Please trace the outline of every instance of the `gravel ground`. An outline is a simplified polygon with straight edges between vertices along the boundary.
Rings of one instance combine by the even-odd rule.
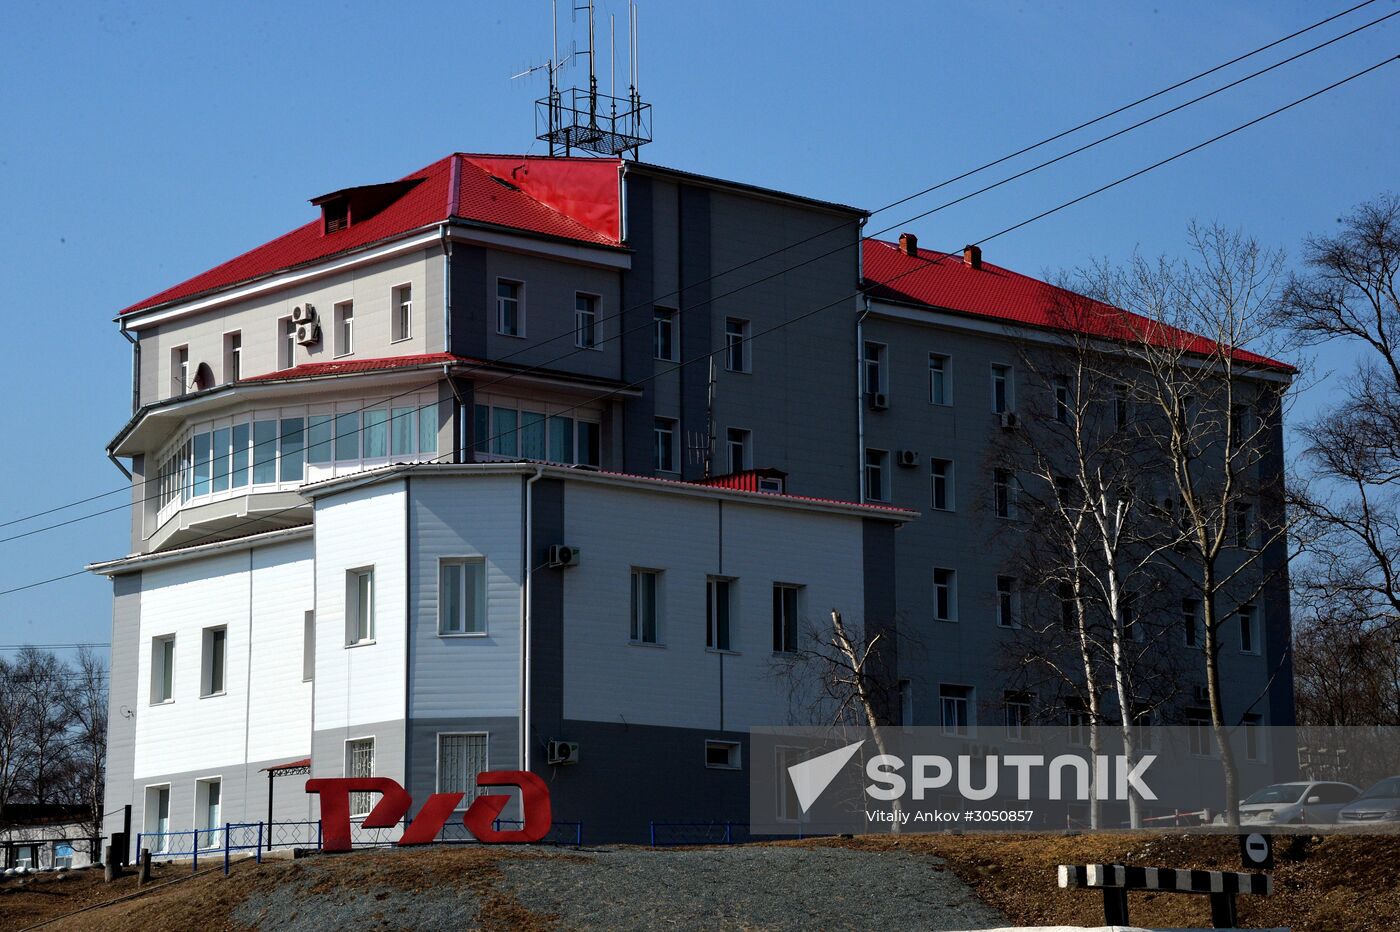
[[[535,913],[561,915],[559,928],[655,929],[659,928],[800,929],[900,929],[951,930],[982,929],[1006,924],[1005,918],[983,904],[936,857],[898,852],[864,852],[837,848],[768,846],[764,847],[724,847],[660,851],[626,848],[579,852],[576,857],[503,861],[504,888],[521,906]]]

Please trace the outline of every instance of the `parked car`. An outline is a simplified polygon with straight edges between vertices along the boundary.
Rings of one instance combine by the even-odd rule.
[[[1342,824],[1357,824],[1379,822],[1400,822],[1400,776],[1394,776],[1380,781],[1365,791],[1356,801],[1342,809],[1338,821]]]
[[[1259,790],[1240,803],[1241,824],[1329,824],[1337,822],[1340,810],[1359,797],[1360,789],[1348,783],[1319,781],[1302,781],[1269,785]]]

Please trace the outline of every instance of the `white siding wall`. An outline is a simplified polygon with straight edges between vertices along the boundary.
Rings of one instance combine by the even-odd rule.
[[[315,731],[405,718],[406,610],[405,570],[406,566],[405,489],[401,482],[356,489],[316,502],[316,656]],[[347,570],[374,567],[374,643],[347,647],[345,612]]]
[[[518,712],[520,656],[519,652],[521,559],[521,476],[467,480],[413,480],[415,615],[419,620],[414,639],[412,715],[416,718],[517,716]],[[487,629],[484,637],[440,637],[437,632],[438,562],[442,557],[485,557],[487,588]]]
[[[235,765],[305,755],[310,750],[310,688],[300,677],[301,606],[310,604],[312,544],[306,540],[149,570],[143,573],[136,717],[135,775],[138,782],[144,777],[193,771],[217,772]],[[201,697],[203,629],[220,625],[228,626],[224,695]],[[151,705],[152,639],[171,634],[176,636],[174,702]],[[253,662],[250,675],[250,619]],[[297,605],[294,611],[283,606],[287,601]]]
[[[787,723],[792,718],[787,687],[775,674],[772,647],[772,586],[775,581],[805,585],[803,611],[818,620],[837,606],[858,631],[863,623],[862,525],[857,518],[730,503],[723,505],[723,565],[720,561],[719,505],[714,501],[570,483],[566,496],[567,542],[582,548],[582,565],[565,571],[565,655],[564,712],[565,718],[714,729],[720,727],[720,663],[724,662],[724,729]],[[629,644],[630,567],[662,569],[662,648]],[[738,578],[735,652],[722,655],[706,649],[706,583],[709,573]]]

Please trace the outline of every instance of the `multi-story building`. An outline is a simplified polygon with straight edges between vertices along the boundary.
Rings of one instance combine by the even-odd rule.
[[[977,261],[936,263],[878,289],[884,263],[920,260],[916,250],[861,239],[862,210],[625,160],[455,154],[403,179],[314,197],[321,216],[289,233],[120,312],[118,322],[133,348],[133,415],[107,452],[129,462],[133,488],[131,554],[93,566],[115,584],[107,806],[134,805],[136,831],[194,830],[238,819],[314,817],[315,799],[283,784],[271,802],[267,769],[308,759],[312,776],[392,775],[420,800],[435,790],[475,791],[470,777],[483,768],[532,768],[548,778],[559,817],[588,821],[590,837],[638,837],[650,817],[746,818],[745,730],[811,716],[778,672],[802,631],[838,608],[858,630],[895,625],[921,646],[896,657],[904,720],[936,724],[954,707],[973,717],[1000,700],[995,605],[999,555],[983,512],[951,505],[981,494],[978,459],[1015,386],[1006,347],[1035,326],[1031,280]],[[1263,688],[1287,639],[1286,593],[1264,607],[1263,656],[1236,664],[1239,689]],[[1275,681],[1271,721],[1291,714],[1287,677]],[[578,763],[553,763],[550,741],[577,742]],[[627,785],[626,812],[610,802]]]

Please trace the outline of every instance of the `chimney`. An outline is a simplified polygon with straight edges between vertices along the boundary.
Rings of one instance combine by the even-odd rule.
[[[899,249],[901,253],[910,256],[918,256],[917,238],[914,233],[900,233],[899,240]]]
[[[982,265],[982,252],[980,246],[969,244],[964,247],[963,258],[964,264],[972,269],[977,270],[981,269]]]

